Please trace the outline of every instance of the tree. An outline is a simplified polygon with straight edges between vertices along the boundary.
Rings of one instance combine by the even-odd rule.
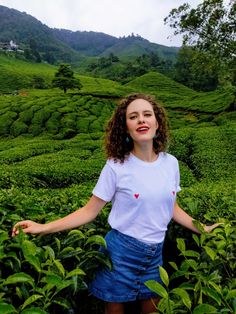
[[[53,87],[57,87],[63,90],[65,94],[67,91],[67,89],[78,88],[76,89],[81,89],[82,87],[80,80],[74,77],[74,73],[71,68],[69,64],[60,64],[58,70],[55,74],[55,76],[52,81],[52,83]]]
[[[206,52],[198,51],[190,47],[184,46],[179,51],[177,56],[177,60],[175,66],[174,79],[179,82],[189,87],[199,91],[208,91],[216,89],[218,85],[218,65],[211,62],[211,56]]]
[[[195,8],[191,8],[189,4],[186,3],[175,9],[172,9],[168,16],[165,19],[165,23],[168,23],[175,30],[173,34],[183,34],[183,45],[189,45],[196,48],[201,51],[204,51],[212,55],[212,62],[217,63],[222,76],[226,77],[227,75],[230,81],[235,83],[236,61],[235,63],[236,55],[235,53],[236,49],[236,4],[235,0],[205,0]]]

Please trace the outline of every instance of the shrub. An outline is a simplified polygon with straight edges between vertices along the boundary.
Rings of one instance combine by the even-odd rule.
[[[14,122],[13,123],[11,126],[10,130],[10,134],[14,136],[15,137],[19,136],[20,134],[27,133],[28,129],[27,123],[26,125],[23,121],[22,121],[19,119]]]

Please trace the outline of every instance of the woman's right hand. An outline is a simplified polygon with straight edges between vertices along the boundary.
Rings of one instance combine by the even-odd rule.
[[[23,228],[22,229],[24,233],[39,234],[43,234],[45,230],[45,226],[44,224],[40,224],[33,221],[27,220],[25,221],[21,221],[15,224],[12,230],[12,235],[13,237],[19,234],[19,228]]]

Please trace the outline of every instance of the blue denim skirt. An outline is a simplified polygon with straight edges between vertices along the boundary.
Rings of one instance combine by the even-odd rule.
[[[159,266],[162,265],[162,251],[163,243],[149,244],[144,243],[132,237],[123,234],[116,230],[112,229],[105,237],[107,244],[107,249],[102,249],[106,255],[108,254],[112,262],[112,271],[105,267],[99,270],[98,271],[94,280],[89,285],[89,290],[91,294],[100,299],[109,302],[125,302],[138,300],[146,300],[152,297],[156,297],[158,296],[147,288],[144,283],[149,280],[154,280],[161,283],[159,271]]]

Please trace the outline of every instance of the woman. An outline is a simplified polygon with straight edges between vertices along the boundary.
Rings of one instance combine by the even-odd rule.
[[[172,155],[165,153],[168,137],[167,123],[164,109],[149,96],[142,94],[133,94],[121,100],[108,124],[106,131],[106,151],[108,160],[101,173],[98,181],[93,191],[93,195],[85,206],[61,219],[45,224],[39,224],[30,220],[18,222],[13,228],[13,236],[18,234],[18,228],[22,226],[24,233],[41,234],[46,234],[78,227],[94,220],[107,202],[112,201],[112,207],[108,220],[112,230],[106,235],[107,248],[104,252],[110,256],[113,267],[111,271],[106,268],[98,271],[94,280],[89,287],[91,293],[106,302],[105,314],[124,314],[124,302],[132,301],[139,299],[141,303],[142,313],[146,314],[155,311],[155,305],[158,301],[158,297],[143,284],[148,280],[155,280],[161,282],[157,268],[162,264],[162,247],[168,224],[172,218],[178,223],[197,233],[198,231],[193,224],[193,219],[179,207],[176,201],[176,195],[179,190],[179,169],[177,159]],[[205,226],[205,231],[209,232],[218,225]]]

